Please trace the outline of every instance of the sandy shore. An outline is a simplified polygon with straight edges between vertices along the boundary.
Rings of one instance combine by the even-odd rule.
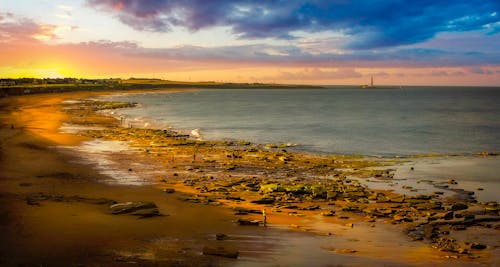
[[[199,142],[182,139],[170,133],[141,129],[120,128],[117,120],[94,113],[96,107],[93,103],[62,104],[66,100],[87,98],[96,94],[84,93],[67,93],[0,98],[1,137],[0,180],[0,228],[4,234],[1,244],[0,265],[9,266],[116,266],[143,265],[166,266],[202,266],[217,265],[244,266],[265,265],[300,266],[309,265],[326,266],[332,263],[343,265],[408,266],[446,265],[479,266],[500,264],[497,213],[475,214],[476,218],[492,217],[487,224],[478,222],[457,231],[436,224],[432,230],[439,231],[437,238],[414,241],[404,232],[425,218],[426,211],[438,220],[457,201],[443,200],[438,208],[424,207],[419,199],[395,201],[400,195],[382,191],[370,191],[345,178],[347,174],[388,178],[385,170],[369,171],[365,167],[374,167],[381,164],[355,158],[321,156],[283,152],[279,149],[266,150],[251,144],[225,144],[221,142]],[[153,202],[162,216],[140,219],[130,214],[114,215],[110,210],[110,204],[132,202]],[[444,231],[459,241],[486,245],[485,249],[470,248],[465,252],[431,248],[438,238],[449,237]],[[78,151],[82,146],[92,144],[97,138],[101,147],[112,142],[125,142],[131,149],[111,151]],[[60,133],[62,123],[95,127],[99,129],[78,134]],[[343,186],[341,197],[330,197],[332,183],[322,178],[335,174],[336,186]],[[223,252],[238,252],[238,259],[207,255],[220,247]],[[127,175],[144,180],[141,186],[119,181]],[[486,204],[467,203],[467,211],[484,210]],[[103,167],[113,170],[107,176],[98,166],[105,160],[116,164]],[[255,220],[259,226],[240,226],[237,219]],[[261,209],[266,209],[268,226],[262,226]],[[216,234],[226,234],[229,240],[216,240]],[[258,203],[266,197],[274,200],[266,205]],[[315,193],[306,188],[315,188],[326,192]],[[379,213],[391,210],[390,217]],[[456,214],[467,215],[457,209]],[[235,207],[241,215],[235,216]]]

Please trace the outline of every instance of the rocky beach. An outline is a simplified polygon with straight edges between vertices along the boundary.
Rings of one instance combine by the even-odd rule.
[[[77,92],[1,98],[1,224],[3,238],[0,264],[7,266],[173,266],[255,266],[301,266],[309,262],[322,267],[333,263],[343,266],[429,266],[494,266],[500,263],[499,252],[500,208],[497,201],[480,201],[475,197],[482,189],[462,189],[458,178],[418,180],[431,188],[422,193],[395,173],[399,167],[413,171],[421,165],[411,165],[412,158],[375,158],[345,155],[321,155],[291,150],[286,144],[256,144],[246,141],[204,141],[170,129],[134,127],[106,114],[111,110],[134,107],[135,103],[102,101],[95,98],[109,93]],[[392,190],[370,185],[399,183],[404,190]],[[497,154],[487,153],[473,157],[497,158]]]

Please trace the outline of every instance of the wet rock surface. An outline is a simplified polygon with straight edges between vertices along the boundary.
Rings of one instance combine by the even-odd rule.
[[[144,218],[158,216],[160,215],[158,208],[155,203],[151,202],[123,202],[121,203],[117,203],[109,206],[110,213],[116,215],[124,214],[128,214],[140,217],[140,218]]]
[[[234,249],[233,249],[222,247],[215,247],[205,246],[202,251],[203,254],[206,255],[218,256],[228,258],[238,258],[240,252]]]

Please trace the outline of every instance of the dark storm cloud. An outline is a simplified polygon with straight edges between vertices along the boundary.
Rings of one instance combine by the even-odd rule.
[[[87,0],[88,5],[116,14],[122,22],[138,30],[169,32],[172,26],[181,26],[193,31],[216,26],[228,26],[240,38],[250,39],[261,38],[294,39],[294,31],[318,32],[327,30],[340,31],[352,37],[345,48],[354,49],[366,49],[413,44],[425,41],[442,32],[455,32],[485,29],[491,34],[496,34],[500,29],[500,1],[480,0],[426,0],[412,1],[394,0],[348,1],[342,0],[324,1],[276,0],[258,1],[236,0],[99,0]]]

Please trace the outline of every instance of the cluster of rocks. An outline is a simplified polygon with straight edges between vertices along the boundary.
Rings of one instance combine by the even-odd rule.
[[[408,196],[387,191],[371,190],[356,180],[347,177],[373,178],[391,181],[394,176],[394,170],[379,168],[385,164],[382,160],[372,161],[352,156],[324,156],[287,152],[288,146],[276,145],[261,146],[242,141],[211,142],[188,139],[168,130],[142,129],[132,129],[112,127],[105,130],[88,131],[86,135],[98,138],[129,141],[131,145],[150,155],[168,155],[169,168],[174,171],[171,180],[176,180],[182,185],[195,189],[197,193],[182,197],[182,201],[213,205],[220,205],[228,201],[234,204],[264,205],[276,212],[286,209],[291,211],[316,212],[324,216],[337,216],[344,219],[350,213],[365,217],[368,222],[379,220],[404,226],[409,237],[414,240],[429,240],[436,248],[451,252],[464,253],[484,246],[472,243],[464,247],[451,237],[450,231],[460,231],[472,225],[485,226],[484,223],[498,222],[499,214],[498,202],[477,203],[473,192],[455,188],[457,181],[453,179],[441,184],[433,184],[438,188],[455,192],[454,200],[445,198],[442,191],[427,195]],[[131,210],[129,214],[140,213],[155,208],[150,204],[130,204]],[[235,215],[260,214],[261,208],[235,208]],[[240,219],[235,222],[241,225],[259,225],[259,221],[247,219]],[[217,247],[207,249],[205,254],[217,255],[222,253]],[[149,207],[135,210],[134,205]],[[176,191],[169,188],[164,191],[171,194]],[[499,225],[491,225],[496,229]]]
[[[461,199],[443,199],[440,194],[408,196],[385,191],[376,191],[368,189],[357,181],[344,178],[312,181],[312,179],[303,179],[275,180],[258,178],[248,179],[233,178],[229,179],[213,181],[213,179],[190,179],[186,184],[199,190],[201,194],[198,198],[211,199],[216,202],[220,199],[232,200],[259,205],[273,206],[273,210],[278,212],[284,209],[307,210],[311,211],[318,210],[322,216],[337,216],[338,212],[347,213],[353,213],[366,218],[368,222],[374,222],[379,219],[394,224],[405,224],[407,235],[413,240],[426,240],[431,242],[435,248],[448,252],[467,254],[471,251],[486,248],[484,244],[469,242],[456,242],[450,235],[450,231],[458,231],[463,230],[470,226],[484,226],[483,223],[500,221],[498,202],[491,202],[479,204],[475,200],[469,201]],[[235,207],[235,215],[261,214],[261,209]],[[260,221],[247,219],[238,219],[237,224],[242,225],[259,225]],[[228,196],[246,194],[246,201],[240,197],[232,198]]]

